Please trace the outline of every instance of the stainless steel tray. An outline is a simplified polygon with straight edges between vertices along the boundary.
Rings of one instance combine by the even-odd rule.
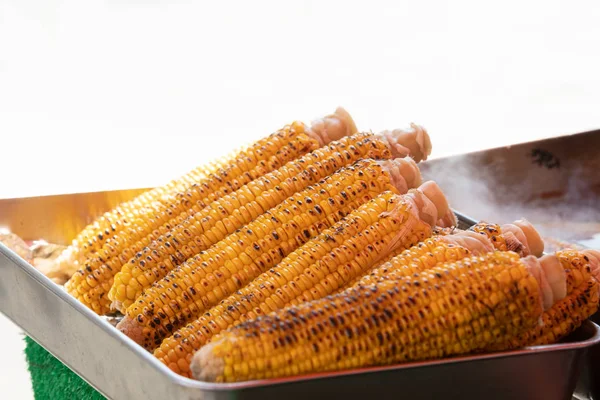
[[[534,347],[516,351],[348,371],[282,379],[232,384],[216,384],[195,381],[176,375],[147,352],[119,332],[103,318],[96,315],[67,294],[62,287],[55,284],[0,243],[0,311],[22,328],[36,341],[103,394],[112,399],[279,399],[304,399],[310,396],[353,399],[375,396],[381,398],[401,395],[411,399],[453,398],[468,399],[569,399],[573,392],[586,349],[600,341],[600,328],[589,320],[563,344]],[[107,207],[136,193],[132,191],[43,197],[18,200],[0,200],[0,226],[5,226],[29,240],[48,236],[66,243],[77,229],[101,210],[83,200],[97,201]],[[475,222],[461,215],[461,225],[466,227]]]

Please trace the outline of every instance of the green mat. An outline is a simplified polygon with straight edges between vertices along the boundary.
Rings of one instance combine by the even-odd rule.
[[[25,337],[26,345],[25,353],[32,382],[34,394],[36,400],[77,400],[82,399],[89,400],[102,400],[106,398],[98,392],[33,340],[27,336]]]

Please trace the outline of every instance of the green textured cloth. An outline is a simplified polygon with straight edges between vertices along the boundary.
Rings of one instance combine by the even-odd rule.
[[[103,396],[72,371],[33,340],[25,336],[26,346],[25,352],[32,383],[34,394],[36,400],[65,400],[63,399],[76,400],[82,399],[89,400],[102,400],[106,398]]]

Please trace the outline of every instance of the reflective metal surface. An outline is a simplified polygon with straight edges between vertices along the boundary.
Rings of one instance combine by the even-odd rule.
[[[600,329],[589,321],[566,343],[488,355],[470,356],[431,362],[422,362],[282,379],[229,384],[204,383],[180,377],[172,372],[147,352],[119,332],[105,319],[96,315],[65,293],[61,286],[55,284],[4,246],[0,245],[0,310],[44,347],[106,396],[115,399],[304,399],[309,396],[360,399],[367,397],[384,398],[399,395],[412,399],[452,398],[469,399],[568,399],[573,391],[586,348],[600,341]],[[126,199],[136,194],[131,191],[60,196],[18,200],[0,200],[0,223],[28,239],[53,237],[65,242],[70,240],[74,231],[53,225],[52,221],[62,221],[63,226],[80,227],[91,218],[114,204],[112,199]],[[34,218],[52,210],[60,211],[61,217],[51,216],[39,222]],[[463,229],[475,222],[459,214]],[[99,198],[104,208],[84,203]]]
[[[124,201],[129,200],[142,193],[145,189],[126,190],[70,194],[10,199],[0,199],[0,228],[4,227],[8,228],[14,233],[27,240],[44,239],[50,243],[63,244],[69,244],[74,237],[88,224],[96,217]]]

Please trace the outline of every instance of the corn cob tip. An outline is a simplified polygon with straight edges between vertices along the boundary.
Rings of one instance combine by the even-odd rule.
[[[462,231],[451,235],[439,237],[439,240],[450,244],[452,244],[460,246],[470,251],[475,256],[482,255],[494,251],[494,247],[488,237],[472,231]]]
[[[443,217],[438,220],[437,225],[442,228],[450,228],[455,227],[458,225],[458,221],[456,216],[450,207],[447,211]]]
[[[546,255],[541,258],[533,256],[528,256],[522,259],[528,270],[537,280],[540,288],[542,302],[544,310],[548,310],[557,302],[563,299],[567,294],[567,279],[565,271],[560,261],[556,255]]]
[[[532,254],[537,257],[541,257],[544,251],[544,243],[540,235],[533,225],[528,221],[523,218],[512,223],[501,226],[502,233],[512,233],[516,238],[526,249],[526,255]],[[508,240],[506,245],[509,245]]]
[[[381,165],[383,169],[387,171],[392,185],[398,189],[399,193],[407,193],[409,189],[419,187],[422,182],[422,177],[419,169],[415,161],[409,157],[400,158],[389,160],[378,160],[377,163]]]
[[[224,339],[220,339],[207,344],[201,348],[193,356],[190,367],[193,377],[198,380],[208,382],[215,382],[219,376],[223,376],[224,372],[225,364],[224,358],[220,357],[216,357],[213,353],[213,350],[217,344]]]
[[[382,131],[380,134],[387,142],[394,158],[400,158],[408,156],[412,157],[417,162],[426,160],[431,153],[432,147],[430,138],[427,132],[423,127],[411,123],[410,129],[398,129],[390,131]]]
[[[341,107],[337,107],[333,115],[336,116],[345,122],[347,126],[348,130],[348,135],[352,135],[358,132],[358,129],[353,119],[350,114],[345,108]],[[334,140],[337,140],[341,138],[341,137],[337,139]]]
[[[448,212],[449,208],[448,202],[446,197],[439,186],[435,182],[431,181],[428,181],[419,186],[418,190],[422,192],[434,205],[437,211],[437,215],[436,222],[440,216],[444,215]]]
[[[126,315],[125,315],[121,321],[117,324],[116,328],[138,344],[142,345],[144,341],[143,334],[143,328],[140,324],[136,324],[135,321]]]
[[[591,249],[588,249],[581,252],[589,259],[590,268],[592,276],[600,283],[600,251]]]
[[[310,136],[319,141],[319,145],[323,146],[333,141],[335,141],[354,134],[358,131],[355,122],[347,111],[343,107],[338,107],[335,112],[312,122],[310,129],[308,129],[306,133]]]

